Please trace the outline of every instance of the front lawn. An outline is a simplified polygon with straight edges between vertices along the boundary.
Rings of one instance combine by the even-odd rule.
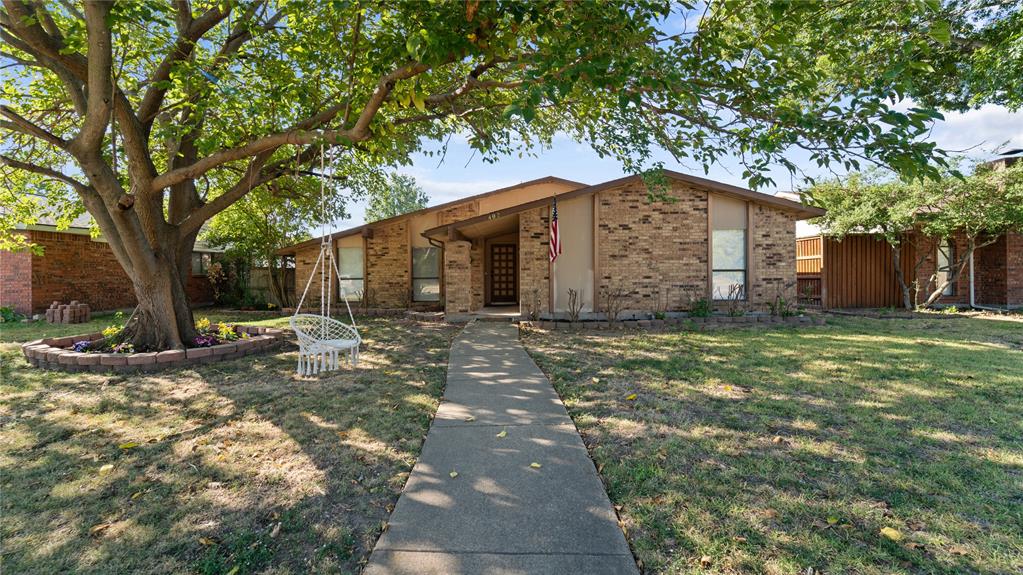
[[[1023,573],[1023,322],[976,319],[881,320],[841,318],[822,328],[609,335],[524,331],[523,342],[554,383],[584,437],[612,499],[619,508],[632,548],[649,573],[885,574],[896,573]]]
[[[64,374],[33,369],[25,362],[16,343],[0,343],[0,466],[2,562],[5,573],[302,573],[357,572],[370,551],[414,463],[443,389],[449,343],[456,330],[449,325],[375,319],[359,322],[366,342],[358,370],[345,369],[320,377],[296,378],[293,345],[273,354],[149,375]],[[89,326],[0,325],[4,341],[87,332],[114,320],[100,317]],[[256,322],[264,325],[287,326],[285,317]],[[232,320],[213,311],[195,316]]]

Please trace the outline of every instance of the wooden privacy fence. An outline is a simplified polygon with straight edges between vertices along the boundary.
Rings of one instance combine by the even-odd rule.
[[[887,307],[897,307],[902,305],[901,295],[895,275],[891,249],[887,243],[870,235],[848,235],[840,241],[820,236],[797,239],[797,291],[800,303],[807,305],[819,305],[824,308]],[[902,247],[902,258],[904,262],[913,262],[913,251],[908,242]]]

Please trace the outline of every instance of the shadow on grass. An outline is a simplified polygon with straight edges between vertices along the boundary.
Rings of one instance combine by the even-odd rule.
[[[29,368],[13,345],[2,346],[2,427],[5,445],[0,452],[0,484],[4,493],[2,534],[5,571],[13,573],[110,573],[145,572],[252,573],[356,572],[370,550],[414,462],[442,392],[448,345],[455,330],[448,325],[372,319],[361,326],[367,341],[360,367],[317,377],[296,377],[293,348],[273,354],[152,375],[55,374]]]
[[[1023,359],[1019,331],[984,320],[939,321],[847,320],[822,329],[762,331],[743,329],[698,333],[651,334],[611,337],[532,333],[525,338],[526,346],[553,380],[585,438],[614,503],[619,504],[635,551],[650,572],[745,572],[802,573],[815,569],[825,572],[888,573],[1011,573],[1023,571]]]

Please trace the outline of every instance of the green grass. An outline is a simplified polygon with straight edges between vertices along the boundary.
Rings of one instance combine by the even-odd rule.
[[[62,374],[30,368],[14,342],[43,336],[89,332],[112,322],[109,317],[95,319],[90,326],[19,325],[4,331],[0,352],[0,504],[3,572],[24,574],[75,573],[356,573],[369,553],[415,461],[443,388],[448,348],[455,329],[447,325],[376,319],[359,322],[366,341],[359,370],[344,369],[321,377],[296,377],[293,349],[195,368],[143,375]],[[242,315],[241,322],[283,326],[287,318]],[[230,316],[211,310],[196,316],[231,320]]]
[[[634,551],[649,573],[754,573],[777,574],[834,573],[1023,573],[1023,322],[987,319],[879,320],[839,317],[823,328],[762,330],[750,329],[613,336],[532,331],[523,335],[524,344],[556,385],[588,446],[620,515]]]

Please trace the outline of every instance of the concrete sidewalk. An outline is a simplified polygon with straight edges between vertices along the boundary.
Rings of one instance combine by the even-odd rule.
[[[451,347],[446,392],[427,437],[421,455],[390,518],[389,529],[379,538],[364,572],[369,575],[416,574],[568,574],[638,574],[638,570],[596,471],[576,430],[554,388],[518,342],[517,327],[511,324],[474,322],[466,327]]]

